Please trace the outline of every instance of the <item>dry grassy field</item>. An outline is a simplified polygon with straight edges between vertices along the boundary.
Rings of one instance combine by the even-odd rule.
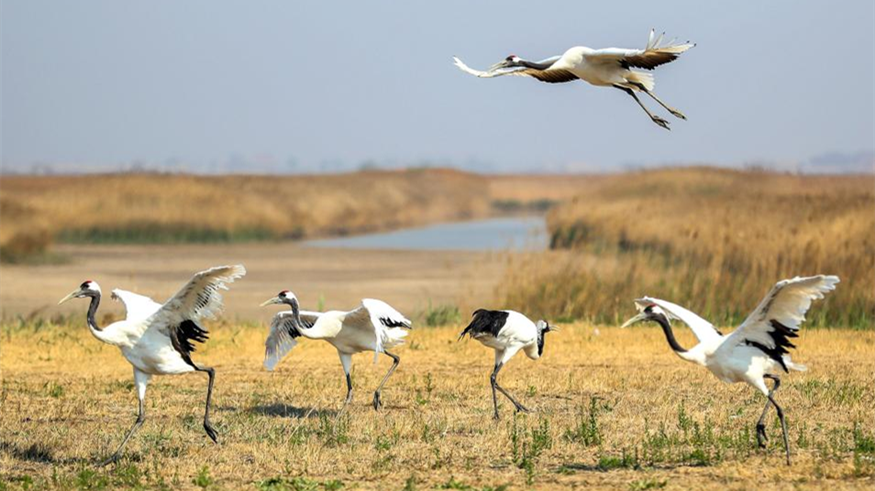
[[[650,171],[624,175],[607,180],[550,210],[548,221],[553,250],[537,258],[525,258],[509,269],[504,283],[506,304],[564,318],[583,318],[612,323],[621,321],[628,311],[629,300],[645,294],[678,302],[709,318],[729,324],[741,321],[777,280],[798,275],[837,274],[843,283],[809,319],[817,324],[871,328],[875,305],[875,176],[810,176],[701,168]]]
[[[333,419],[344,394],[342,372],[334,350],[324,342],[304,342],[271,374],[261,368],[265,326],[239,323],[212,323],[212,339],[195,356],[218,370],[213,421],[220,434],[220,445],[212,444],[200,426],[207,378],[194,374],[154,379],[148,394],[146,423],[128,446],[127,455],[116,467],[98,468],[93,464],[111,453],[135,418],[136,405],[129,367],[116,350],[92,339],[80,318],[67,325],[6,323],[2,327],[2,417],[0,421],[0,489],[245,489],[262,490],[400,489],[525,489],[588,488],[623,489],[871,489],[875,481],[875,433],[872,421],[875,332],[803,329],[794,359],[809,365],[810,371],[787,377],[777,398],[787,409],[794,465],[785,466],[779,428],[772,411],[768,427],[770,442],[767,450],[756,449],[753,429],[764,399],[745,386],[726,386],[701,369],[681,362],[670,352],[659,329],[644,326],[630,329],[575,323],[548,337],[544,358],[536,362],[517,356],[501,374],[501,383],[533,410],[532,414],[513,416],[509,402],[501,401],[502,420],[492,421],[488,381],[493,353],[473,341],[455,342],[461,326],[413,330],[405,347],[398,350],[403,362],[383,394],[386,409],[376,414],[370,406],[371,393],[390,364],[384,359],[375,367],[367,354],[356,357],[353,375],[356,397],[347,418]],[[682,329],[680,342],[690,345],[693,337]]]

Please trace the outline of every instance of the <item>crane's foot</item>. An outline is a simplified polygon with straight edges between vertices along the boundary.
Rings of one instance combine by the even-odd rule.
[[[107,459],[97,464],[100,467],[104,467],[108,465],[116,463],[120,459],[121,455],[119,452],[117,452]]]
[[[339,421],[345,413],[347,409],[353,398],[352,391],[349,391],[345,400],[340,410],[335,417],[335,425]]]
[[[756,437],[759,448],[766,448],[766,443],[768,440],[765,430],[765,424],[757,424],[756,429]]]
[[[381,400],[381,396],[380,392],[376,392],[374,393],[373,404],[374,410],[379,411],[383,404],[382,404]]]
[[[518,403],[514,405],[516,406],[515,407],[517,412],[529,413],[531,412],[529,409],[522,405]]]
[[[687,119],[685,115],[681,112],[675,109],[669,109],[669,112],[674,116],[680,119],[685,120]]]
[[[653,122],[662,127],[668,130],[670,130],[669,124],[670,124],[668,121],[658,116],[652,116],[651,118]]]
[[[212,426],[209,421],[205,421],[204,424],[204,428],[207,434],[212,440],[214,443],[218,443],[217,437],[217,433],[216,432]]]
[[[497,410],[494,413],[493,419],[496,421],[500,420],[500,416]]]

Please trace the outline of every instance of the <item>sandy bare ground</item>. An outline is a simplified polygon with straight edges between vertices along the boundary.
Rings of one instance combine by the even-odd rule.
[[[283,289],[293,289],[306,308],[315,308],[321,298],[328,309],[352,309],[365,297],[379,298],[410,315],[427,309],[429,305],[456,304],[465,310],[492,302],[494,288],[503,273],[505,254],[479,252],[383,251],[329,249],[304,247],[294,242],[221,245],[142,245],[58,246],[56,251],[71,258],[70,264],[35,266],[0,266],[0,302],[3,317],[30,316],[52,317],[56,313],[85,313],[82,305],[56,306],[57,301],[87,279],[98,281],[107,299],[101,308],[102,312],[122,313],[121,305],[108,301],[108,292],[115,287],[150,296],[160,302],[172,295],[195,272],[217,265],[241,263],[247,268],[248,274],[226,294],[226,314],[230,319],[265,320],[270,318],[270,312],[257,308],[260,303]]]

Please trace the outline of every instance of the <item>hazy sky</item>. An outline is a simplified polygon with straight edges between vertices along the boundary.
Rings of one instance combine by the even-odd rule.
[[[149,163],[176,162],[195,171],[230,165],[284,166],[291,161],[306,169],[337,162],[354,168],[367,160],[392,164],[432,162],[485,169],[558,168],[616,169],[628,165],[701,162],[735,165],[753,162],[831,162],[830,153],[873,155],[875,127],[875,4],[872,0],[708,2],[695,1],[587,2],[442,1],[438,2],[107,1],[2,1],[2,160],[7,169],[24,168],[40,161],[73,167],[106,166],[142,161]],[[657,94],[686,113],[689,121],[672,120],[671,133],[653,125],[627,94],[578,82],[553,86],[517,76],[483,81],[457,71],[450,58],[457,54],[471,66],[483,68],[512,53],[534,60],[561,53],[573,45],[643,47],[651,26],[698,45],[678,60],[656,70]]]

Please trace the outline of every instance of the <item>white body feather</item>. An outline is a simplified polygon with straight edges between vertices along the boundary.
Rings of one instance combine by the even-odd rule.
[[[324,313],[301,311],[302,320],[313,323],[311,327],[298,330],[299,335],[307,338],[325,340],[337,349],[342,358],[359,352],[372,351],[377,355],[385,350],[402,344],[412,323],[399,312],[383,301],[372,299],[363,299],[360,307],[351,311],[329,311]],[[298,342],[287,332],[291,325],[286,323],[294,315],[289,310],[277,314],[274,318],[266,344],[265,367],[272,371],[278,363]],[[386,318],[390,324],[398,324],[406,327],[387,327],[381,320]]]
[[[535,323],[521,313],[510,310],[505,310],[508,314],[507,320],[496,336],[486,333],[478,333],[472,337],[484,345],[496,351],[496,363],[507,363],[518,351],[522,350],[529,358],[536,360],[540,358],[538,351],[538,331]]]
[[[185,320],[198,320],[202,318],[212,318],[221,311],[222,301],[220,290],[227,289],[225,285],[245,275],[245,269],[240,265],[213,268],[196,274],[183,288],[162,305],[145,296],[122,290],[113,290],[113,297],[123,303],[126,309],[126,319],[112,324],[101,330],[91,332],[101,341],[118,347],[127,361],[137,370],[149,375],[178,374],[194,371],[193,367],[185,362],[181,354],[173,347],[169,329]]]

